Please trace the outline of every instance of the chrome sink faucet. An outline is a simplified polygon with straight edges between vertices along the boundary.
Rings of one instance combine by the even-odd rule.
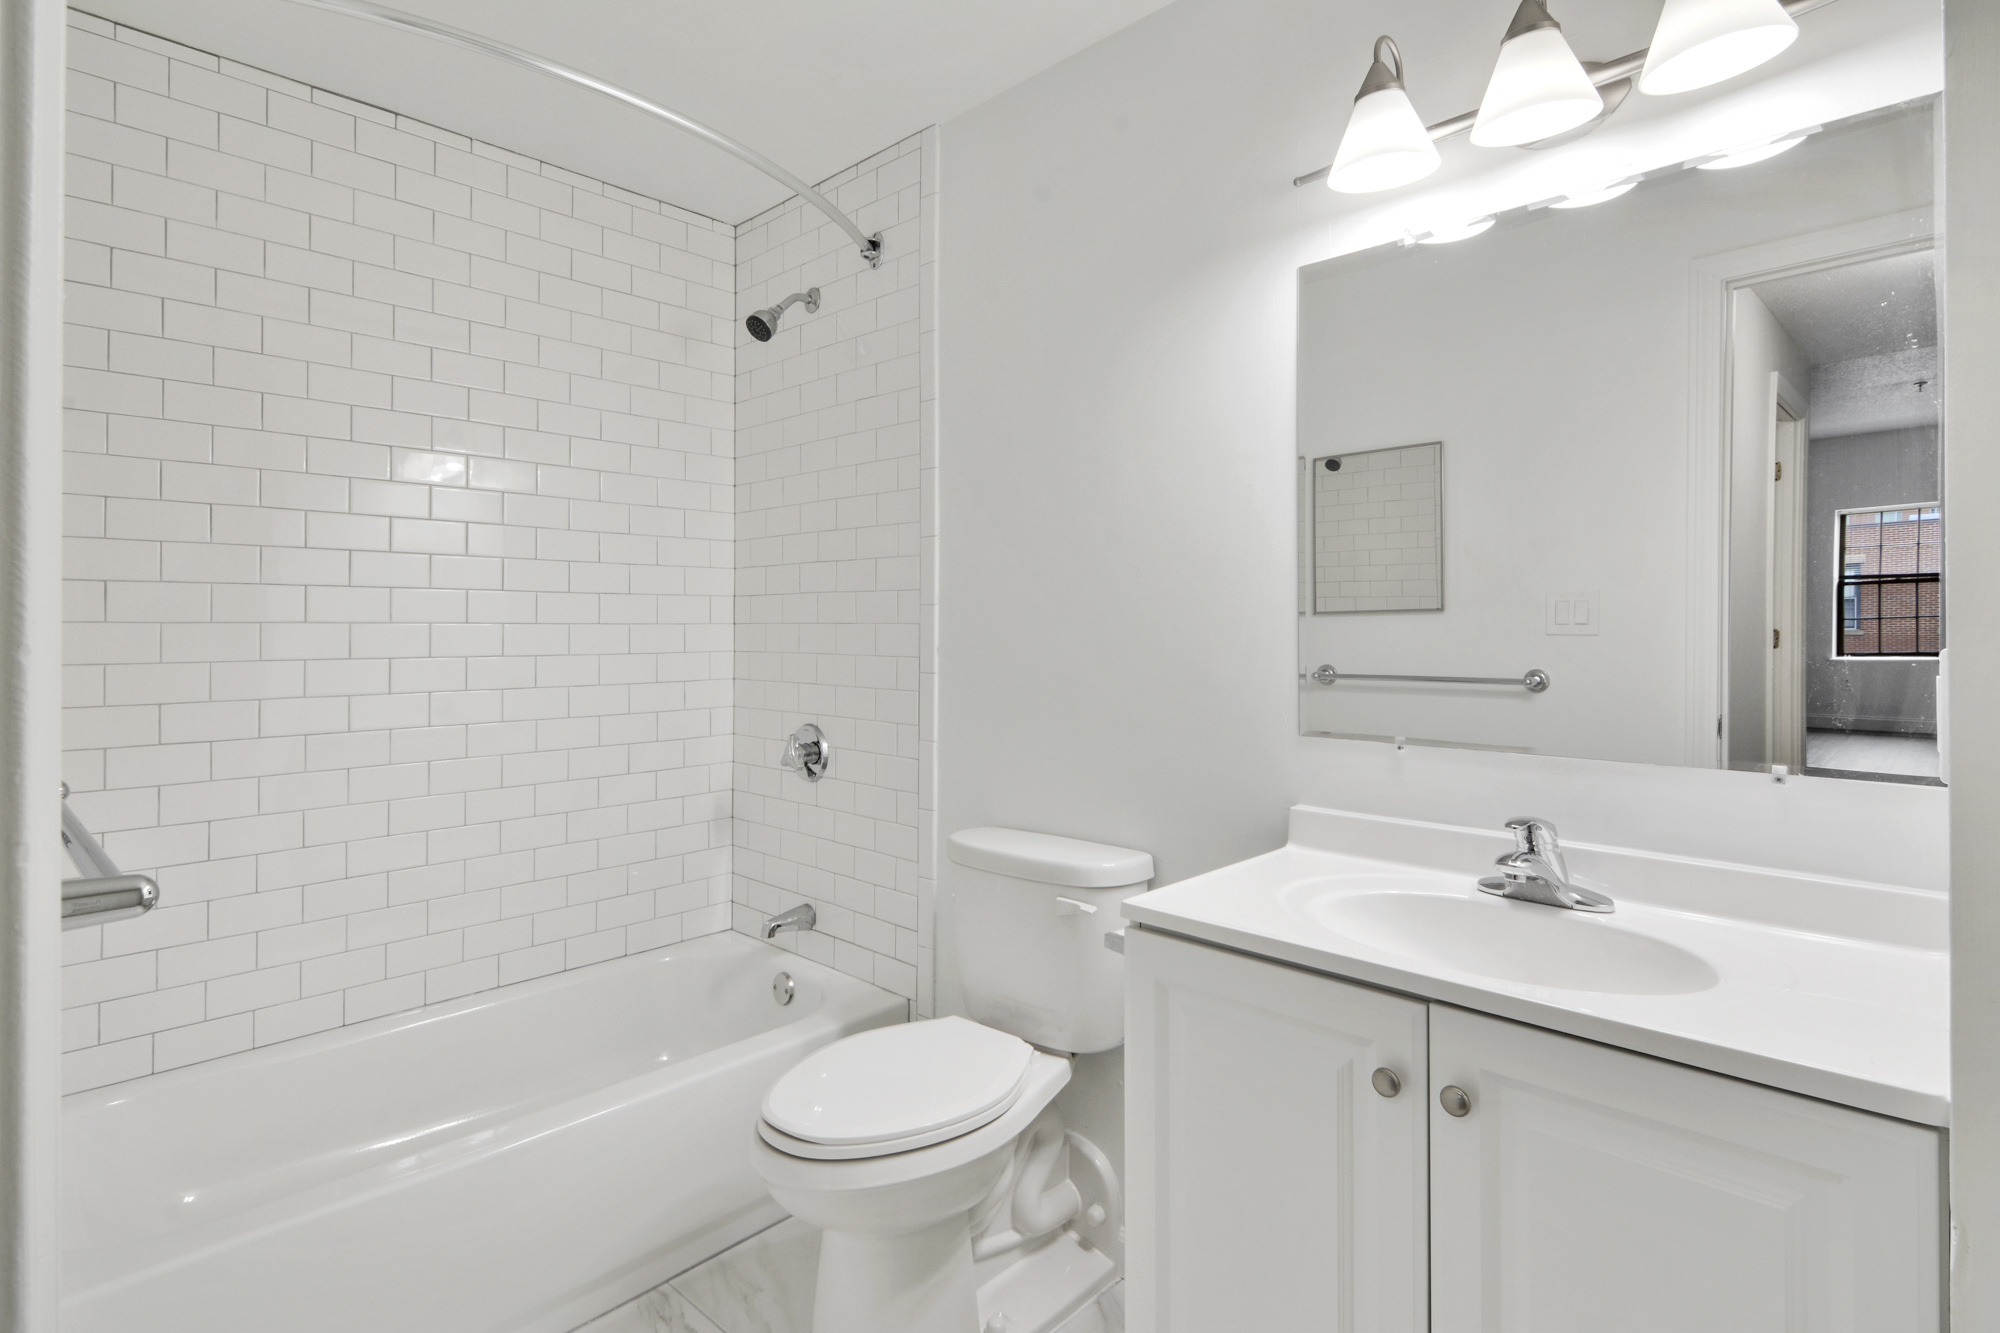
[[[803,931],[813,930],[816,926],[816,909],[807,902],[765,919],[763,930],[763,939],[770,940],[782,931],[789,929]]]
[[[1555,827],[1545,820],[1525,816],[1508,821],[1505,827],[1516,836],[1515,850],[1496,859],[1501,874],[1480,879],[1478,886],[1482,891],[1499,896],[1561,908],[1594,913],[1612,913],[1615,909],[1613,899],[1570,882]]]

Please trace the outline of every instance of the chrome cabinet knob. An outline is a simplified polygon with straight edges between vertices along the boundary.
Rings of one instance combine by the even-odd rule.
[[[1471,1097],[1461,1088],[1454,1085],[1447,1085],[1440,1092],[1440,1103],[1446,1113],[1456,1118],[1466,1117],[1472,1108]]]
[[[1374,1070],[1370,1082],[1375,1091],[1384,1098],[1395,1098],[1401,1090],[1401,1079],[1395,1072],[1385,1066]]]

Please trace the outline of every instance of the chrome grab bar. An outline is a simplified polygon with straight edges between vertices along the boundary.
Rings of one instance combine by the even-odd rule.
[[[159,901],[159,887],[149,875],[123,874],[67,803],[69,789],[66,781],[62,786],[62,836],[66,853],[84,876],[64,879],[61,890],[63,929],[70,929],[133,918],[151,910]]]
[[[1519,677],[1474,677],[1394,674],[1367,674],[1337,671],[1331,664],[1321,664],[1309,677],[1320,685],[1332,685],[1341,680],[1407,681],[1464,684],[1512,686],[1522,688],[1531,693],[1539,693],[1548,689],[1551,682],[1548,672],[1538,669],[1531,669]]]
[[[62,887],[62,916],[65,929],[135,917],[151,910],[158,902],[159,888],[150,876],[135,874],[119,876],[66,879]]]

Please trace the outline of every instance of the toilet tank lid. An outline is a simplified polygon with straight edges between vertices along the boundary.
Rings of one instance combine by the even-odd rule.
[[[1146,882],[1153,877],[1154,867],[1150,853],[1055,835],[995,827],[983,827],[958,831],[948,838],[948,855],[954,863],[989,872],[1043,883],[1078,888],[1111,888]]]

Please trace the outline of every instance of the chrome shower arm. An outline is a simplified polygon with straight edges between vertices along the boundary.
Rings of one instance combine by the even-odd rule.
[[[544,73],[653,115],[751,165],[809,201],[853,238],[871,268],[879,267],[883,257],[882,233],[868,235],[816,190],[765,156],[704,124],[613,83],[507,43],[427,18],[363,0],[288,0],[292,4],[355,17],[426,36]]]

